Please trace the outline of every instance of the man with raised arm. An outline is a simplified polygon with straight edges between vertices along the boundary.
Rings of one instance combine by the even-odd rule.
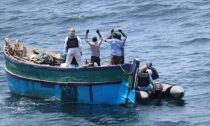
[[[110,63],[111,65],[124,64],[124,48],[125,42],[127,38],[127,36],[123,33],[121,29],[117,30],[119,31],[114,31],[114,29],[112,29],[111,32],[110,36],[104,41],[110,43],[111,47],[111,54]],[[124,38],[123,39],[122,41],[121,37],[121,33],[122,34]]]
[[[103,40],[102,36],[101,35],[99,30],[97,28],[96,32],[98,35],[100,39],[98,42],[97,37],[93,37],[91,42],[90,40],[89,42],[88,37],[89,30],[86,30],[85,41],[90,45],[91,49],[91,62],[92,64],[97,63],[98,66],[101,66],[100,61],[101,61],[100,58],[100,46]]]

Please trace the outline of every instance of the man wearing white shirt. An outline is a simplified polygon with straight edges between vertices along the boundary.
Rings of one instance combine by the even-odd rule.
[[[73,57],[75,57],[77,62],[79,66],[82,66],[83,65],[82,60],[82,55],[81,57],[82,49],[82,44],[81,39],[77,36],[76,35],[76,30],[74,28],[70,28],[69,30],[69,34],[65,39],[64,47],[65,51],[66,55],[67,53],[66,60],[66,67],[69,67],[72,61]]]
[[[115,32],[114,33],[114,29],[112,29],[111,32],[110,36],[106,39],[105,38],[105,42],[106,42],[110,43],[111,47],[111,54],[110,63],[111,65],[124,64],[124,48],[125,42],[127,38],[127,36],[123,33],[121,29],[118,29],[118,33],[117,31]],[[121,33],[122,34],[124,38],[123,39],[122,41],[121,37]]]

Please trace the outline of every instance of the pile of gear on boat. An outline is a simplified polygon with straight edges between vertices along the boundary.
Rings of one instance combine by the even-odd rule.
[[[89,30],[86,30],[85,41],[90,45],[91,49],[91,54],[90,63],[86,62],[83,66],[82,57],[82,47],[81,40],[76,34],[76,30],[73,28],[69,28],[69,35],[65,38],[64,47],[64,55],[60,54],[56,54],[50,53],[43,51],[26,49],[24,46],[20,47],[18,40],[15,45],[8,50],[9,54],[18,59],[24,61],[29,61],[34,63],[52,65],[60,65],[60,67],[88,67],[101,66],[100,61],[100,45],[104,42],[110,43],[111,47],[111,55],[110,59],[109,64],[112,65],[124,64],[124,48],[125,42],[127,38],[126,34],[120,29],[116,30],[112,29],[109,35],[104,41],[101,35],[99,30],[95,30],[101,40],[98,41],[97,37],[93,37],[91,42],[88,38]],[[137,99],[147,99],[155,97],[170,97],[180,99],[184,96],[184,90],[182,87],[165,83],[154,81],[159,78],[158,73],[151,63],[146,63],[146,65],[141,68],[137,76],[137,82],[136,95]]]

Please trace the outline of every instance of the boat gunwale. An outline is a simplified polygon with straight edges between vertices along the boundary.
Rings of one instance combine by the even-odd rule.
[[[27,80],[35,82],[40,82],[46,84],[58,85],[67,86],[87,86],[106,85],[121,84],[122,82],[122,80],[113,81],[105,82],[61,82],[49,81],[37,79],[33,79],[25,77],[15,74],[10,71],[5,67],[4,68],[7,74],[11,75],[11,76],[25,80]]]
[[[98,70],[102,70],[117,69],[121,68],[127,65],[131,65],[133,64],[129,63],[117,65],[102,66],[98,67],[86,67],[70,68],[64,68],[56,66],[49,66],[38,64],[32,62],[32,64],[27,63],[17,59],[7,54],[5,50],[7,48],[5,47],[4,46],[3,52],[5,56],[5,59],[10,61],[11,62],[16,64],[20,64],[36,68],[46,69],[49,70],[49,69],[51,70],[66,71],[85,71]],[[123,69],[122,71],[124,71]]]

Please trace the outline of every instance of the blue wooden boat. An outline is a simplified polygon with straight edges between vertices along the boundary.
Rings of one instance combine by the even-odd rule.
[[[54,66],[42,64],[37,64],[26,60],[31,49],[18,44],[18,48],[23,48],[23,50],[15,49],[16,44],[12,42],[5,38],[4,52],[5,58],[5,69],[7,76],[8,85],[10,90],[12,94],[36,98],[41,98],[48,99],[53,97],[59,100],[66,102],[76,103],[93,104],[106,104],[115,105],[128,104],[135,105],[135,76],[138,70],[139,65],[139,61],[135,60],[130,64],[124,64],[120,65],[99,67],[83,68],[62,68],[58,66],[54,65]]]

